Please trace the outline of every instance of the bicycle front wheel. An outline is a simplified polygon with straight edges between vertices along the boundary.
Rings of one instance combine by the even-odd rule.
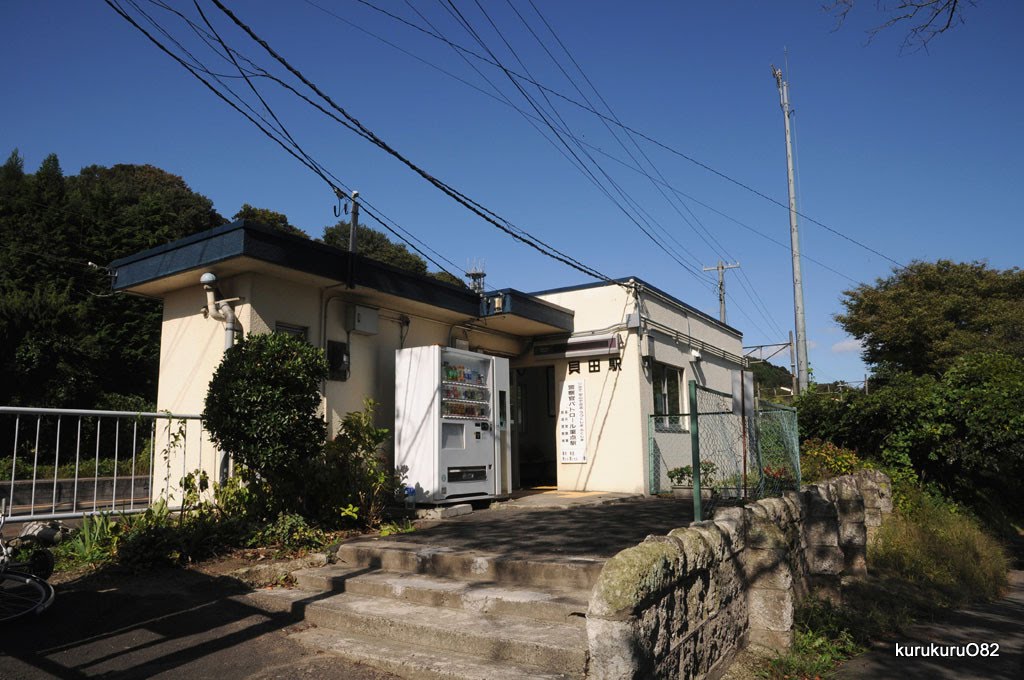
[[[52,586],[45,581],[29,574],[7,571],[0,574],[0,622],[11,620],[22,616],[38,614],[45,610],[53,602],[55,595]]]

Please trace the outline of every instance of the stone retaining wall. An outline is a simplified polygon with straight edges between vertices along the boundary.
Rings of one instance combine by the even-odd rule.
[[[864,471],[791,491],[785,497],[765,499],[739,507],[720,509],[712,520],[673,530],[666,536],[649,536],[643,543],[620,552],[606,563],[590,598],[587,623],[590,657],[588,678],[705,678],[720,675],[736,651],[751,643],[777,650],[791,645],[794,609],[810,591],[837,599],[841,577],[866,574],[866,543],[892,508],[890,479],[878,471]]]

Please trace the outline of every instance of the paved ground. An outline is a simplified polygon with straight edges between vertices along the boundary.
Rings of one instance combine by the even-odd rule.
[[[953,612],[941,622],[913,626],[905,637],[879,644],[871,651],[843,665],[836,677],[845,680],[867,678],[946,679],[953,680],[970,679],[1019,680],[1024,677],[1024,571],[1010,571],[1010,590],[1007,597],[998,601]],[[973,657],[896,657],[896,643],[903,648],[917,646],[928,648],[932,645],[964,648],[968,652],[975,651],[972,645],[999,644],[998,657],[980,655]]]
[[[121,572],[104,572],[58,587],[54,605],[37,618],[0,625],[0,677],[9,680],[50,678],[73,679],[97,677],[110,678],[216,678],[230,680],[245,678],[391,680],[394,676],[341,660],[331,655],[312,653],[286,637],[288,632],[296,629],[287,617],[268,614],[249,603],[240,586],[232,580],[207,576],[194,571],[169,569],[137,576]]]
[[[59,586],[55,604],[39,618],[0,626],[0,679],[9,680],[48,678],[218,678],[222,680],[241,678],[344,678],[348,680],[390,680],[393,676],[327,655],[312,653],[286,637],[297,628],[288,617],[265,613],[246,598],[244,587],[231,579],[206,575],[197,571],[170,569],[146,574],[107,571]],[[413,533],[386,539],[500,553],[530,550],[539,555],[608,557],[652,534],[663,534],[690,521],[692,503],[670,499],[626,499],[613,494],[533,494],[494,510],[480,511],[451,520],[429,523]]]
[[[545,494],[547,502],[533,495],[496,509],[481,511],[435,523],[425,523],[421,529],[409,534],[387,537],[387,541],[396,541],[447,546],[455,549],[480,551],[498,554],[525,553],[541,556],[610,557],[625,548],[635,545],[651,534],[665,534],[675,528],[688,525],[693,516],[692,501],[679,499],[646,497],[622,499],[606,494],[597,496],[584,494],[571,495],[563,494]]]

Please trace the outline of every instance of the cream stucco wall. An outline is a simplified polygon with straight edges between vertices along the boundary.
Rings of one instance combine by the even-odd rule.
[[[611,284],[539,295],[543,299],[575,311],[574,337],[613,330],[623,340],[621,372],[610,372],[606,357],[600,360],[600,373],[589,373],[587,359],[582,356],[580,375],[568,375],[568,360],[554,361],[557,380],[556,398],[561,406],[562,385],[566,379],[584,379],[587,409],[587,462],[583,464],[564,464],[558,461],[558,488],[566,490],[593,490],[643,493],[649,490],[647,423],[655,408],[650,366],[641,359],[640,345],[642,334],[648,334],[654,350],[654,361],[682,369],[684,384],[680,386],[685,396],[685,381],[694,380],[700,385],[727,392],[731,391],[732,371],[741,366],[736,361],[715,355],[714,347],[737,357],[742,356],[742,338],[736,333],[652,291],[640,289],[635,293],[623,286]],[[640,328],[626,329],[627,318],[634,311],[640,312]],[[515,365],[539,365],[546,362],[528,356]],[[702,348],[700,360],[694,360],[693,348]]]
[[[366,396],[377,401],[375,419],[378,426],[394,430],[395,350],[405,347],[439,344],[446,346],[455,340],[467,340],[472,350],[512,357],[522,352],[525,341],[483,328],[468,327],[466,318],[438,310],[449,318],[427,318],[420,307],[392,298],[382,305],[373,291],[327,288],[260,273],[247,273],[218,281],[222,296],[243,298],[234,306],[243,334],[272,332],[279,323],[308,328],[307,339],[316,346],[325,347],[325,340],[348,342],[352,369],[347,380],[326,380],[323,407],[331,436],[337,432],[344,414],[362,409]],[[180,414],[201,414],[209,381],[224,355],[224,323],[201,315],[206,299],[197,273],[195,285],[166,294],[164,301],[157,408]],[[176,422],[157,435],[157,469],[154,495],[168,492],[172,500],[180,498],[179,481],[184,474],[201,467],[214,479],[219,479],[219,456],[196,422],[187,423],[181,437],[173,438],[180,425]],[[379,310],[378,332],[372,336],[345,332],[345,307],[358,304]],[[326,302],[326,314],[322,313],[322,300]]]
[[[196,285],[166,294],[163,303],[157,405],[157,410],[178,415],[197,415],[202,413],[209,382],[223,356],[225,341],[224,325],[218,321],[203,317],[202,310],[207,300],[197,277]],[[172,505],[181,501],[180,482],[184,475],[198,469],[205,470],[212,480],[220,479],[221,457],[197,420],[159,419],[154,433],[154,482],[152,491],[154,498],[166,496]],[[245,297],[245,301],[235,307],[243,330],[249,327],[251,312],[245,276],[218,282],[224,297]]]
[[[647,421],[654,408],[649,364],[641,359],[641,334],[651,337],[656,361],[683,369],[685,379],[723,391],[730,391],[733,361],[716,355],[724,351],[735,356],[743,354],[739,335],[651,291],[634,291],[615,284],[544,294],[540,298],[574,311],[574,336],[614,333],[621,337],[621,371],[608,371],[608,356],[600,359],[600,372],[590,373],[586,356],[579,358],[581,373],[569,375],[569,360],[536,358],[529,350],[529,341],[486,329],[485,323],[364,289],[328,288],[262,273],[249,273],[219,281],[224,297],[241,297],[235,309],[245,334],[271,332],[279,322],[308,328],[308,341],[323,348],[325,340],[348,342],[352,366],[348,380],[328,380],[324,386],[324,411],[332,436],[346,413],[361,409],[366,396],[377,401],[377,426],[394,429],[394,353],[399,348],[468,341],[471,350],[512,357],[512,367],[554,366],[556,411],[560,408],[562,387],[567,378],[585,381],[587,412],[587,462],[578,465],[556,461],[558,488],[568,490],[590,490],[641,493],[648,490]],[[196,276],[196,285],[165,295],[157,408],[178,413],[201,413],[209,379],[223,357],[224,325],[200,314],[206,298]],[[183,472],[203,465],[215,478],[219,466],[212,444],[191,427],[185,434],[193,444],[182,454],[169,455],[164,473],[173,492]],[[378,332],[372,336],[345,332],[345,307],[357,304],[378,309]],[[627,328],[627,319],[639,310],[641,328]],[[696,345],[704,348],[701,361],[694,361],[691,351]],[[556,451],[558,430],[550,448]],[[160,491],[161,479],[157,474],[156,491]]]

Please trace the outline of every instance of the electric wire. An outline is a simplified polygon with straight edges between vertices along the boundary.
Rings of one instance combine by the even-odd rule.
[[[104,0],[110,7],[144,35],[159,48],[174,59],[220,98],[245,117],[264,134],[277,143],[300,162],[317,175],[336,193],[340,192],[339,184],[351,194],[351,190],[334,177],[338,184],[330,180],[327,171],[307,153],[300,146],[284,129],[282,133],[296,149],[291,148],[266,128],[276,129],[265,118],[254,112],[255,116],[261,119],[268,127],[264,127],[218,90],[199,74],[200,71],[212,74],[210,70],[202,66],[196,69],[170,50],[138,23],[114,0]],[[412,248],[422,257],[436,266],[441,271],[457,279],[454,275],[449,272],[435,260],[404,238],[400,233],[368,211],[370,215],[389,231]],[[263,98],[256,92],[257,96],[271,115],[283,130],[283,125]],[[138,7],[133,0],[127,0],[130,4],[143,14],[155,27],[160,25]],[[243,76],[252,88],[255,89],[248,77],[237,63],[235,62]],[[227,86],[220,81],[221,86],[231,91],[234,96],[239,97]],[[201,61],[190,54],[192,59],[201,65]],[[203,15],[204,22],[213,30],[213,28]],[[225,43],[221,42],[225,49],[230,53]],[[169,38],[183,48],[175,39]],[[197,5],[197,9],[202,14],[201,8]],[[161,31],[166,35],[166,31]]]
[[[457,277],[412,243],[414,241],[454,268],[469,276],[464,269],[439,253],[377,208],[364,197],[361,202],[368,215],[378,222],[388,231],[442,271],[457,279]],[[228,46],[221,41],[222,47],[248,64],[255,70],[248,73],[253,77],[264,77],[280,85],[316,108],[329,117],[362,136],[359,130],[298,91],[289,84],[271,74],[237,50]],[[228,58],[209,41],[216,37],[198,25],[182,13],[159,0],[148,0],[152,3],[174,14],[187,24],[191,30],[217,54],[228,61]],[[349,194],[353,191],[339,178],[321,165],[317,165]],[[204,68],[202,62],[189,52],[194,62],[205,72],[211,72]],[[164,31],[182,50],[189,51],[165,31]],[[230,62],[237,65],[232,56]],[[331,186],[336,192],[337,187]],[[150,18],[151,23],[157,23]]]
[[[400,161],[431,184],[475,214],[515,239],[556,260],[592,277],[611,283],[623,285],[613,279],[557,250],[545,244],[535,237],[521,235],[511,228],[507,221],[430,174],[383,141],[307,78],[271,47],[219,0],[211,0],[215,5],[252,39],[266,51],[288,71],[350,122],[362,131],[371,142]]]
[[[652,226],[648,222],[646,227],[617,200],[567,142],[559,129],[546,115],[539,104],[524,89],[483,40],[467,19],[451,0],[447,0],[447,8],[478,43],[490,56],[530,105],[559,141],[579,163],[584,169],[585,176],[601,190],[623,214],[653,242],[702,284],[709,285],[708,281],[696,270],[688,266],[651,233]],[[621,197],[636,209],[636,204],[614,181],[586,151],[581,148],[581,152],[594,164],[596,168],[617,191]],[[477,6],[516,59],[525,70],[525,65],[482,6],[477,2]],[[445,0],[438,0],[443,6]],[[555,116],[561,118],[556,110]],[[549,105],[553,108],[552,104],[547,100]]]
[[[704,170],[777,206],[789,211],[788,205],[725,173],[683,152],[657,140],[626,124],[618,122],[587,105],[514,71],[509,71],[512,75],[599,117],[607,120],[638,136],[648,142],[699,167]],[[449,44],[457,50],[500,69],[502,66],[474,51],[447,39],[378,6],[368,0],[355,0],[360,3],[403,24],[435,39]],[[824,229],[834,235],[878,256],[903,269],[905,265],[883,253],[802,212],[797,211],[797,215],[806,221]]]
[[[311,0],[304,0],[304,2],[356,30],[437,71],[487,97],[507,106],[528,119],[539,122],[539,118],[517,106],[506,97],[489,92],[476,84],[418,55]],[[694,203],[781,248],[789,250],[789,245],[750,225],[704,202],[661,179],[653,178],[642,169],[625,161],[578,137],[573,137],[575,141],[627,168],[656,181],[671,192]],[[802,252],[801,258],[832,273],[856,285],[858,281],[852,277]],[[446,41],[459,56],[494,88],[497,89],[493,82],[485,77],[452,42]],[[407,0],[409,7],[440,36],[439,31]],[[545,133],[535,126],[538,133],[546,137]],[[568,159],[568,155],[563,150],[557,149]]]
[[[687,225],[713,250],[717,250],[720,255],[724,252],[725,259],[734,259],[708,228],[697,217],[684,201],[678,201],[702,229],[698,230],[663,189],[661,185],[668,185],[667,180],[630,132],[625,132],[627,137],[662,182],[656,181],[650,174],[643,170],[640,162],[615,133],[609,122],[601,119],[607,130],[635,164]],[[622,123],[609,104],[533,1],[529,0],[529,4],[559,46],[613,119],[621,128]],[[592,108],[596,107],[575,80],[562,66],[512,2],[512,0],[506,2],[549,57],[588,105]],[[771,316],[764,302],[753,287],[745,283],[740,279],[741,286],[765,321],[777,332],[782,333],[781,329]]]

